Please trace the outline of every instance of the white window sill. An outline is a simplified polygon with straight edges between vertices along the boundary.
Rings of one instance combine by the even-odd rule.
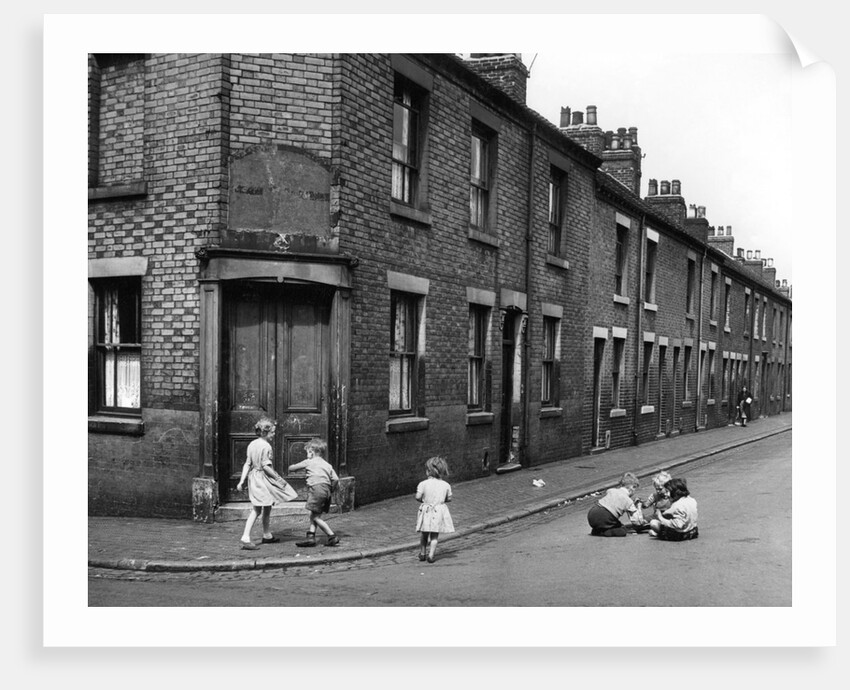
[[[609,418],[626,417],[626,410],[622,408],[614,408],[610,410]]]
[[[613,297],[613,302],[615,303],[622,304],[628,306],[630,303],[630,298],[620,295],[615,294]]]
[[[411,431],[416,431],[428,429],[429,423],[429,419],[424,417],[400,417],[387,420],[385,429],[386,433],[401,433]]]
[[[546,418],[561,417],[563,413],[563,408],[559,407],[542,407],[540,410],[539,416],[541,419]]]
[[[569,269],[569,262],[565,259],[547,253],[545,260],[546,264],[554,266],[563,269]]]
[[[686,320],[693,321],[695,321],[695,315],[692,313],[686,313],[685,316]]]
[[[718,324],[716,320],[709,320],[709,326],[713,328],[717,328]]]
[[[641,408],[641,414],[645,414],[654,413],[655,409],[654,405],[643,405]]]
[[[729,326],[725,326],[724,328],[724,332],[727,333],[731,333],[731,327]]]
[[[707,405],[710,406],[714,406],[715,404],[715,399],[711,398],[708,398],[706,402]]]
[[[693,407],[695,401],[691,400],[685,400],[683,401],[682,402],[682,407],[685,408],[689,408]]]
[[[657,312],[658,308],[657,304],[651,303],[645,303],[644,306],[644,310],[646,311]]]
[[[468,412],[466,418],[466,425],[469,426],[492,424],[495,416],[494,413],[490,412],[478,411],[480,412]]]

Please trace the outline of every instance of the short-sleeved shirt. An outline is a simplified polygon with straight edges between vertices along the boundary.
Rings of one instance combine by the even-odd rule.
[[[661,522],[676,531],[685,532],[690,530],[697,526],[698,514],[696,500],[690,496],[685,496],[673,502],[669,508],[662,512]]]
[[[334,481],[338,481],[338,476],[333,467],[327,461],[322,458],[315,456],[289,466],[288,471],[306,469],[306,482],[308,486],[313,486],[319,484],[327,484],[332,485]]]
[[[445,503],[451,500],[452,496],[452,492],[451,487],[448,482],[434,477],[430,477],[417,485],[416,498],[421,500],[423,504],[437,505]]]
[[[607,490],[606,494],[597,503],[618,518],[627,513],[631,516],[636,514],[638,510],[633,501],[627,489],[623,487],[615,487]]]

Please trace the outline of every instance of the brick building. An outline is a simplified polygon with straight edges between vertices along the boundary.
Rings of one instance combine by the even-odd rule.
[[[740,382],[753,379],[756,415],[791,409],[791,291],[776,286],[771,263],[733,254],[732,236],[709,226],[703,212],[688,215],[679,181],[651,183],[648,197],[640,199],[640,151],[635,127],[605,132],[596,124],[596,108],[564,113],[559,127],[525,106],[526,69],[517,55],[237,54],[156,55],[90,55],[89,63],[89,506],[92,513],[183,516],[212,521],[219,506],[247,499],[234,489],[256,418],[265,413],[278,421],[276,468],[303,491],[303,479],[287,472],[314,434],[328,439],[330,459],[344,480],[336,502],[343,509],[412,491],[430,454],[447,456],[455,482],[730,423]]]

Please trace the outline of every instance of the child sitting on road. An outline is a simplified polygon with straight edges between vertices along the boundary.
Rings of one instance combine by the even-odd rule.
[[[699,534],[697,523],[698,518],[697,503],[690,495],[685,479],[670,479],[664,486],[669,492],[671,503],[670,507],[663,511],[659,510],[656,513],[656,519],[651,520],[649,535],[662,540],[677,541],[683,541],[697,538]]]
[[[652,481],[653,485],[653,493],[644,499],[637,499],[635,502],[642,510],[651,509],[650,516],[657,510],[664,510],[670,506],[669,494],[664,486],[672,477],[667,471],[661,471],[653,477]]]
[[[608,489],[605,495],[592,506],[587,515],[588,522],[591,528],[591,535],[595,536],[616,537],[626,537],[629,531],[620,520],[621,516],[628,514],[632,528],[640,531],[644,526],[643,514],[639,507],[635,505],[632,497],[639,486],[639,480],[636,475],[627,471],[622,477],[617,487]]]

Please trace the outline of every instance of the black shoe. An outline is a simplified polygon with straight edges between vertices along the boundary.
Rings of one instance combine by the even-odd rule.
[[[340,541],[337,535],[332,535],[328,537],[326,544],[328,546],[337,546]]]
[[[436,559],[436,558],[429,555],[426,560],[427,560],[428,563],[434,563]]]
[[[315,547],[316,545],[316,540],[314,539],[307,539],[307,540],[296,542],[296,546],[301,547]]]
[[[263,537],[262,540],[262,544],[269,544],[278,543],[280,542],[280,538],[276,537],[272,536],[274,537],[267,538]]]
[[[419,553],[421,554],[418,554],[418,560],[420,561],[424,561],[426,560],[426,556],[427,555]]]

